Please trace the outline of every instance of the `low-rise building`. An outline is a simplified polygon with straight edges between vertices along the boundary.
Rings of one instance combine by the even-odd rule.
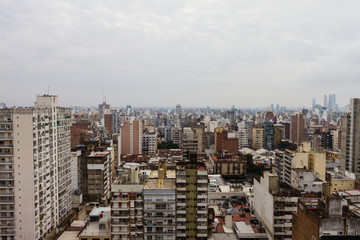
[[[299,199],[298,208],[296,213],[294,213],[293,220],[293,240],[309,239],[318,240],[331,236],[335,239],[350,239],[350,237],[359,236],[360,230],[360,214],[359,205],[350,205],[339,196],[331,195],[333,196],[327,197],[325,202],[318,198]]]

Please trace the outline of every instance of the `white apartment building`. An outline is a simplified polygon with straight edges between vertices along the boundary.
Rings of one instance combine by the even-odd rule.
[[[301,196],[299,191],[295,191],[285,185],[279,186],[278,176],[267,172],[265,172],[263,178],[262,176],[259,183],[255,178],[254,183],[254,208],[256,215],[262,222],[267,232],[269,240],[292,240],[292,213],[297,211],[297,206],[298,198]]]
[[[34,108],[22,108],[0,109],[0,219],[1,223],[0,238],[5,239],[40,239],[60,225],[70,212],[71,208],[70,161],[70,110],[58,107],[58,96],[38,96]]]
[[[249,147],[248,130],[246,122],[242,121],[243,122],[238,123],[238,126],[237,137],[239,141],[238,142],[238,149],[242,149],[246,147]]]
[[[170,240],[176,240],[176,233],[175,229],[176,219],[175,217],[176,213],[176,190],[175,179],[163,179],[162,181],[157,179],[149,179],[144,186],[144,226],[145,224],[144,233],[144,239],[149,240],[157,239]]]
[[[137,177],[138,172],[135,168],[131,170],[131,175],[125,176],[121,176],[112,184],[111,215],[111,235],[113,240],[130,239],[144,239],[143,232],[144,232],[143,225],[144,220],[143,217],[143,186],[144,188],[143,182],[140,182],[138,176]]]

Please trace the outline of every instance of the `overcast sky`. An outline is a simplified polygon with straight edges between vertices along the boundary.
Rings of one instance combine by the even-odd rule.
[[[112,106],[175,106],[178,102],[184,106],[245,107],[268,106],[272,103],[289,106],[311,106],[313,96],[322,104],[324,94],[336,93],[339,106],[348,105],[350,97],[360,97],[360,1],[303,0],[295,1],[279,0],[247,1],[235,0],[205,1],[159,0],[129,1],[116,0],[112,1],[78,0],[65,1],[47,0],[0,0],[0,76],[1,90],[0,101],[10,105],[32,105],[38,94],[46,94],[50,85],[50,94],[58,95],[61,106],[75,105],[94,106],[101,102],[104,93]]]

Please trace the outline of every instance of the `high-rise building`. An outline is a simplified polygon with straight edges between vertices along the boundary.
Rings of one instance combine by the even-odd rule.
[[[157,133],[155,132],[151,132],[145,131],[142,136],[143,136],[142,147],[142,153],[145,154],[156,154],[157,150]]]
[[[182,240],[189,239],[207,239],[208,234],[208,181],[207,170],[205,164],[196,159],[196,155],[191,155],[190,160],[186,160],[180,163],[178,163],[176,171],[177,201],[176,200],[177,232],[176,239]]]
[[[148,179],[144,186],[143,195],[144,193],[144,222],[145,226],[144,237],[145,240],[161,239],[174,240],[176,239],[176,190],[175,178],[167,178],[167,170],[166,163],[159,163],[158,172],[158,178]]]
[[[143,125],[141,120],[132,120],[124,123],[124,124],[120,129],[120,136],[119,140],[120,152],[121,155],[128,154],[133,154],[135,155],[142,154],[142,143]]]
[[[112,194],[111,205],[111,235],[113,240],[130,239],[144,239],[144,230],[143,195],[144,179],[138,177],[138,166],[135,165],[123,170],[124,172],[129,171],[127,173],[120,176],[113,182],[111,189]]]
[[[182,113],[182,109],[180,104],[179,104],[177,105],[176,106],[176,113],[180,116]]]
[[[176,144],[179,148],[182,148],[182,144],[183,134],[182,129],[178,127],[174,127],[171,131],[171,139],[175,145]]]
[[[330,94],[329,96],[328,109],[331,110],[336,110],[336,95],[334,94]]]
[[[290,136],[290,140],[294,142],[298,142],[298,143],[303,141],[303,135],[305,127],[305,123],[304,114],[302,113],[296,112],[298,113],[294,113],[291,117],[291,127]]]
[[[61,224],[71,211],[71,186],[70,163],[71,159],[70,144],[70,109],[58,107],[58,96],[38,96],[34,107],[28,108],[0,109],[0,164],[1,173],[0,180],[0,209],[1,227],[0,236],[4,239],[41,239]]]
[[[342,158],[341,162],[340,169],[343,172],[347,171],[355,174],[358,180],[360,177],[360,98],[354,98],[350,100],[350,112],[344,114],[342,118],[342,131],[341,148]]]
[[[111,175],[111,171],[110,156],[109,152],[93,152],[88,156],[87,169],[87,174],[88,178],[87,183],[88,190],[87,193],[90,201],[96,201],[106,203],[110,197]]]
[[[313,98],[312,103],[312,108],[314,111],[316,103],[316,98]]]
[[[264,148],[268,150],[273,150],[274,148],[274,127],[272,122],[264,122],[263,127],[264,125]]]
[[[328,108],[328,104],[327,95],[324,95],[324,108]]]
[[[234,127],[235,125],[235,110],[228,110],[227,113],[227,117],[230,121],[230,127]]]
[[[253,138],[252,143],[252,148],[255,150],[263,148],[264,144],[264,128],[261,126],[256,126],[252,128],[253,133],[252,134]]]
[[[238,128],[237,137],[239,141],[238,142],[238,149],[241,149],[249,146],[249,139],[247,126],[246,122],[242,121],[243,122],[238,123]]]
[[[99,119],[102,119],[103,118],[105,113],[109,113],[110,111],[110,104],[107,104],[105,100],[102,104],[99,104]]]
[[[113,115],[111,113],[108,113],[104,114],[104,126],[106,130],[107,130],[110,135],[114,134],[113,133]]]
[[[271,174],[268,172],[264,172],[264,177],[260,177],[260,181],[254,179],[254,210],[256,215],[262,222],[265,227],[268,237],[268,239],[274,240],[283,239],[292,239],[292,215],[297,209],[297,204],[298,200],[301,195],[300,191],[296,191],[284,184],[280,185],[278,181],[278,176],[275,174]]]
[[[185,127],[183,128],[182,141],[182,148],[185,156],[187,153],[188,152],[198,152],[198,139],[196,135],[193,130],[189,127]]]

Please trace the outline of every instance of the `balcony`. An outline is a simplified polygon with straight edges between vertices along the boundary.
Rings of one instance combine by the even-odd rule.
[[[197,233],[197,237],[207,237],[207,233]]]
[[[198,178],[197,183],[206,184],[208,183],[208,180],[206,179],[199,179]]]
[[[14,146],[11,144],[0,144],[0,148],[11,148]]]
[[[181,207],[182,206],[186,207],[186,202],[177,202],[177,204],[176,205]]]
[[[0,191],[0,196],[14,196],[14,192],[12,191],[7,191],[9,192],[4,191]],[[1,199],[0,201],[1,203]]]
[[[6,136],[2,134],[0,136],[0,140],[12,140],[12,136]]]
[[[2,152],[4,151],[0,152],[0,156],[12,156],[13,154],[13,152]]]

